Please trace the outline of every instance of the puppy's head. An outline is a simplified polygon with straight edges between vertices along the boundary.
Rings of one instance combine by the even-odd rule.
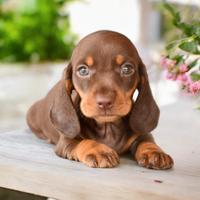
[[[146,132],[154,128],[157,123],[159,112],[151,93],[145,68],[138,54],[136,49],[129,39],[122,34],[110,31],[99,31],[89,35],[82,39],[74,50],[72,56],[69,69],[71,68],[71,73],[73,86],[81,98],[80,107],[82,112],[86,117],[95,119],[98,122],[112,122],[124,116],[129,115],[129,122],[134,131]],[[138,98],[133,105],[133,95],[137,88],[139,92]],[[149,126],[149,128],[142,128],[142,126]]]

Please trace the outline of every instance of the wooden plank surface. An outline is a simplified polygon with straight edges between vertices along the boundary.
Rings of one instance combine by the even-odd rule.
[[[136,163],[127,157],[123,157],[119,166],[113,169],[95,169],[89,168],[80,163],[59,158],[53,153],[53,146],[37,138],[27,130],[22,130],[0,134],[0,187],[8,188],[63,200],[103,200],[130,200],[134,199],[141,200],[145,199],[152,200],[200,200],[200,140],[199,113],[189,108],[184,112],[176,106],[176,114],[172,115],[173,107],[166,107],[162,112],[160,124],[154,134],[160,144],[175,160],[175,166],[172,170],[164,171],[157,171],[145,169],[137,166]]]

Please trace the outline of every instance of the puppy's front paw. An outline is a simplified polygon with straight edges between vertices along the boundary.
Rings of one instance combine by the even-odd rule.
[[[141,154],[137,160],[138,164],[141,166],[152,169],[168,169],[172,168],[173,164],[173,159],[167,154],[161,151],[153,151],[149,150],[144,153]]]
[[[85,157],[85,158],[83,162],[90,167],[99,168],[110,168],[114,167],[119,164],[119,159],[118,154],[117,156],[115,152],[100,152],[92,154],[87,154]]]
[[[97,168],[110,168],[114,167],[119,164],[119,157],[117,153],[112,149],[103,144],[100,144],[93,141],[89,141],[89,140],[84,144],[84,142],[83,141],[82,145],[87,145],[85,148],[83,146],[79,151],[79,152],[77,156],[80,159],[78,160],[82,162],[85,164],[90,167]],[[81,150],[82,148],[82,152],[80,152]]]
[[[158,169],[162,170],[167,169],[173,168],[172,167],[174,163],[172,158],[167,154],[162,151],[161,148],[154,143],[150,142],[142,142],[138,147],[135,154],[135,158],[138,163],[140,166],[152,169]]]

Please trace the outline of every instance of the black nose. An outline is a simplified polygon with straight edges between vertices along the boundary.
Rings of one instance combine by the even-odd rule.
[[[111,93],[103,94],[100,95],[100,94],[96,96],[96,102],[99,108],[102,109],[107,110],[105,109],[110,109],[114,106],[113,105],[115,99],[115,95],[112,91]]]

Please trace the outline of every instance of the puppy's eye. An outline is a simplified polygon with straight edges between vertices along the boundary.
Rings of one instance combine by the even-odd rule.
[[[122,65],[121,68],[121,75],[124,76],[128,76],[133,74],[134,72],[134,70],[132,65],[128,63],[126,63]]]
[[[78,74],[81,76],[88,76],[89,74],[89,70],[87,66],[86,65],[83,65],[79,66],[78,70]]]

